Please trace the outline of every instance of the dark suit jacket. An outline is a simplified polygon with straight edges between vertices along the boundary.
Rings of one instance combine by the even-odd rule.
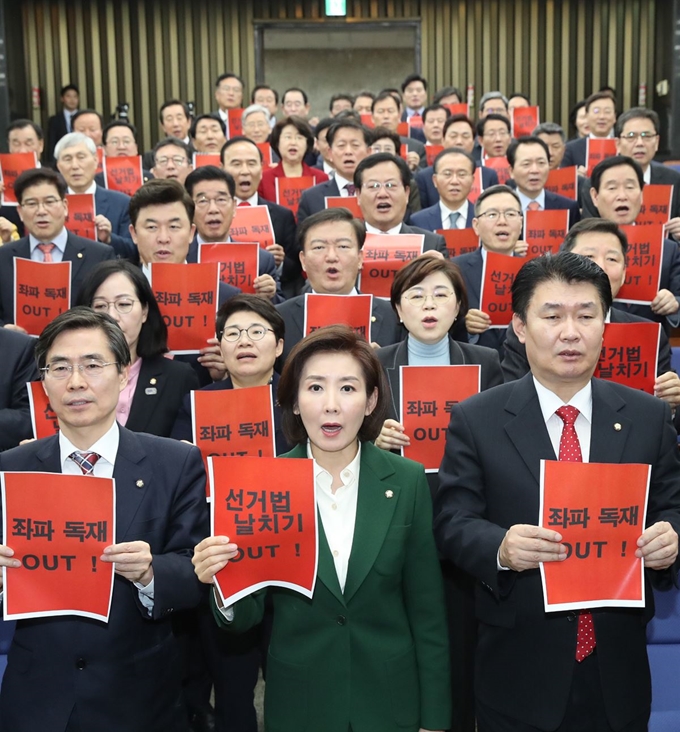
[[[175,420],[183,399],[190,391],[199,388],[199,382],[197,374],[189,364],[160,355],[147,359],[143,359],[127,422],[125,427],[135,432],[144,432],[162,437],[170,437]]]
[[[420,194],[420,198],[421,208],[425,209],[439,202],[440,198],[432,180],[433,170],[433,166],[428,166],[417,172],[415,176],[416,181]],[[498,179],[497,172],[491,168],[481,166],[482,174],[482,185],[484,190],[494,185],[498,185]]]
[[[574,613],[545,613],[539,569],[520,572],[497,570],[497,552],[508,528],[516,524],[536,524],[539,514],[540,459],[556,460],[541,411],[531,374],[523,379],[491,389],[453,406],[435,508],[435,534],[440,552],[477,578],[476,611],[479,624],[475,686],[477,699],[500,713],[543,730],[556,729],[565,714],[574,670],[577,627]],[[668,405],[644,393],[610,382],[592,379],[593,419],[589,461],[605,463],[642,463],[652,465],[647,525],[667,519],[676,531],[680,531],[680,462]],[[604,608],[593,611],[603,701],[611,728],[618,730],[649,711],[651,688],[646,649],[645,623],[653,614],[653,596],[648,582],[646,609]],[[678,569],[662,572],[646,571],[646,578],[668,590]],[[617,431],[611,428],[615,422],[623,427]]]
[[[130,259],[133,263],[138,263],[138,250],[132,240],[129,230],[130,223],[129,212],[130,197],[120,192],[97,186],[95,194],[95,208],[96,214],[105,216],[112,224],[111,245],[119,258]]]
[[[37,730],[64,730],[75,704],[81,728],[108,732],[186,729],[185,712],[179,703],[181,666],[169,619],[174,611],[197,606],[203,594],[191,563],[194,545],[208,534],[209,528],[205,496],[205,474],[200,452],[192,446],[120,428],[120,442],[113,475],[116,482],[116,542],[143,540],[152,547],[154,578],[154,604],[151,617],[139,601],[136,587],[120,575],[115,575],[112,604],[108,624],[74,616],[47,617],[39,620],[18,620],[0,695],[0,728],[14,732],[33,732]],[[0,470],[60,472],[59,442],[57,434],[1,454]],[[41,703],[35,703],[36,690],[40,690]],[[81,671],[76,668],[77,661],[84,665]]]
[[[586,167],[587,162],[586,158],[587,150],[587,137],[583,137],[571,141],[566,144],[564,156],[560,166],[562,168],[573,166],[582,166]]]
[[[570,228],[580,220],[581,216],[578,202],[557,194],[555,194],[549,191],[545,191],[545,210],[568,210],[569,214],[568,227]]]
[[[439,201],[431,206],[416,213],[412,214],[409,220],[410,224],[432,232],[443,228],[441,216],[441,211]],[[474,217],[474,204],[468,201],[468,214],[465,227],[470,228]]]
[[[303,193],[299,202],[297,220],[298,226],[310,215],[325,209],[325,197],[341,196],[335,177],[334,177],[307,190]]]
[[[441,576],[431,532],[431,503],[422,466],[379,449],[366,441],[362,446],[355,530],[344,593],[341,589],[323,526],[319,520],[319,554],[316,585],[312,599],[281,588],[270,588],[274,609],[273,629],[267,665],[267,690],[265,696],[265,718],[268,732],[375,730],[382,732],[416,732],[421,728],[433,730],[448,729],[451,716],[447,644]],[[239,633],[257,624],[264,615],[264,592],[240,600],[234,607],[234,622],[225,627]],[[298,446],[285,457],[307,458],[306,446]],[[211,599],[218,624],[227,625]]]
[[[372,310],[371,341],[376,342],[383,347],[402,340],[403,334],[396,317],[388,301],[374,297]],[[285,328],[284,349],[279,361],[281,367],[291,350],[304,336],[304,295],[299,295],[276,306],[284,320]]]
[[[286,299],[298,294],[304,283],[296,237],[296,224],[294,215],[289,209],[258,196],[258,205],[267,205],[274,231],[275,242],[283,247],[285,251],[285,256],[280,277],[282,294]]]
[[[424,244],[423,251],[435,250],[441,252],[446,258],[447,254],[446,245],[444,237],[440,234],[436,234],[423,228],[416,226],[410,226],[402,223],[400,234],[424,234]]]
[[[54,159],[54,150],[57,143],[60,139],[68,133],[66,121],[62,110],[49,118],[47,128],[47,141],[46,160],[51,163]]]
[[[34,355],[35,339],[26,335],[0,327],[0,351],[2,355],[2,370],[3,376],[0,380],[0,452],[17,446],[21,440],[32,437],[32,430],[29,399],[26,382],[37,381],[39,377]]]
[[[501,365],[504,381],[508,382],[520,379],[530,371],[527,358],[525,345],[520,342],[511,323],[507,329],[504,350],[504,355]],[[660,335],[659,350],[656,374],[660,375],[671,370],[671,351],[669,341],[662,328]],[[626,323],[649,322],[649,320],[618,309],[612,308],[610,312],[610,322],[615,323]]]
[[[104,244],[80,237],[69,233],[62,261],[71,261],[71,301],[76,302],[81,288],[85,279],[91,270],[100,262],[115,258],[115,254],[112,248]],[[14,323],[14,280],[13,261],[14,257],[30,259],[30,251],[29,238],[25,237],[16,241],[8,243],[0,248],[0,323]]]

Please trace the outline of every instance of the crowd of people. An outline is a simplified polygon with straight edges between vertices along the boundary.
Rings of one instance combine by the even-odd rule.
[[[680,462],[672,416],[680,402],[680,377],[671,369],[669,335],[680,323],[680,173],[657,162],[659,119],[649,108],[618,109],[614,89],[596,91],[573,110],[574,140],[556,122],[541,122],[531,134],[513,138],[512,109],[532,105],[525,95],[488,91],[467,115],[449,109],[466,101],[455,86],[432,91],[420,74],[407,76],[400,88],[332,95],[327,118],[311,119],[306,91],[256,86],[246,107],[244,80],[229,72],[215,80],[216,111],[192,116],[186,103],[171,98],[158,111],[163,136],[150,151],[140,152],[134,124],[79,107],[78,88],[71,84],[62,89],[63,108],[49,122],[47,135],[30,119],[11,122],[7,141],[10,152],[33,152],[42,164],[19,175],[13,188],[19,206],[0,209],[0,349],[5,354],[0,390],[0,469],[115,477],[117,526],[102,559],[116,564],[109,623],[69,616],[18,621],[0,694],[0,729],[8,732],[169,731],[257,732],[254,691],[261,669],[265,678],[265,721],[268,732],[445,732],[641,732],[647,729],[651,694],[644,625],[654,613],[650,586],[665,590],[676,584],[680,512]],[[317,583],[312,598],[280,587],[261,590],[225,608],[212,586],[214,576],[239,555],[236,537],[211,536],[202,455],[192,444],[192,392],[246,389],[271,385],[276,456],[312,459],[319,522]],[[544,611],[540,566],[569,560],[560,532],[538,525],[541,460],[650,464],[648,511],[634,554],[645,564],[647,605],[552,613]],[[154,263],[195,264],[201,244],[228,243],[237,208],[266,206],[275,241],[261,250],[253,295],[221,281],[216,292],[215,333],[195,355],[168,353],[168,329],[150,282]],[[438,473],[398,455],[412,443],[401,412],[402,366],[479,366],[479,393],[453,406]],[[331,324],[305,336],[305,294],[356,295],[367,234],[421,234],[424,252],[396,272],[389,299],[372,299],[370,343],[345,325]],[[615,301],[626,278],[628,240],[621,226],[635,224],[647,183],[674,185],[657,291],[648,304]],[[653,396],[594,377],[607,322],[661,324]],[[14,264],[15,259],[71,264],[71,309],[55,317],[36,340],[16,324]],[[499,329],[481,306],[482,277],[488,252],[524,260],[512,286],[512,323]],[[568,211],[569,228],[560,253],[531,258],[522,232],[527,211]],[[107,188],[98,167],[100,149],[105,157],[142,155],[143,181],[132,197]],[[34,441],[27,382],[41,380],[60,429],[54,436]],[[67,230],[68,194],[94,194],[96,241]],[[312,176],[316,183],[302,193],[296,212],[276,201],[279,179]],[[550,171],[574,165],[578,179],[576,200],[546,190]],[[480,247],[451,259],[442,231],[473,229]],[[588,171],[587,139],[614,138],[617,152]],[[7,535],[0,546],[3,577],[23,571]],[[220,165],[193,166],[196,153],[217,154]],[[241,135],[228,135],[233,109],[241,109]],[[327,208],[327,197],[355,199],[345,207]]]

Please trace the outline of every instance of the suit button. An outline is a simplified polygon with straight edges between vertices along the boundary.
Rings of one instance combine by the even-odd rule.
[[[342,615],[339,615],[336,620],[337,623],[342,626],[346,624],[346,617]]]
[[[574,621],[577,617],[577,613],[573,611],[570,611],[567,616],[568,621],[570,622]]]
[[[86,660],[82,658],[78,658],[75,665],[78,670],[83,670],[86,668],[87,664]]]

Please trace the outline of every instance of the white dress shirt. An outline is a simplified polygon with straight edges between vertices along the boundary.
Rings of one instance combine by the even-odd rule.
[[[86,194],[95,194],[96,192],[97,186],[96,181],[93,180],[90,186],[82,193]],[[76,192],[70,187],[68,187],[68,194],[75,194]]]
[[[454,210],[449,208],[440,198],[439,204],[442,223],[442,227],[440,228],[447,230],[451,228],[450,220],[449,216],[453,213],[458,213],[459,217],[456,223],[456,229],[462,229],[466,228],[467,221],[469,210],[469,203],[466,199],[459,208]]]
[[[345,186],[348,185],[354,185],[353,181],[347,179],[343,177],[336,171],[334,177],[334,179],[340,192],[340,196],[345,197],[349,197],[349,193]]]
[[[386,234],[391,235],[400,234],[401,232],[402,222],[396,226],[386,231],[383,231],[371,225],[367,222],[365,222],[365,226],[367,233],[380,234]]]
[[[56,245],[51,253],[53,262],[62,262],[65,249],[68,237],[68,231],[64,227],[61,232],[50,241]],[[29,234],[30,260],[40,262],[45,262],[45,254],[38,248],[38,244],[51,242],[42,242],[34,237],[32,234]]]
[[[542,189],[538,196],[534,198],[530,198],[526,196],[517,188],[517,192],[520,199],[521,207],[523,212],[526,212],[530,203],[537,202],[540,206],[540,210],[542,211],[546,210],[545,203],[545,189]]]

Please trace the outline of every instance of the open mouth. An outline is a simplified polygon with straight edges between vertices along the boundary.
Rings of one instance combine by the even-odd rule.
[[[254,353],[250,352],[244,352],[246,353],[241,353],[237,355],[237,360],[248,360],[248,359],[252,360],[256,359],[256,355]]]
[[[332,437],[338,435],[343,427],[337,423],[324,423],[321,428],[322,433],[326,436]]]
[[[630,208],[628,205],[622,204],[618,206],[616,206],[614,210],[617,215],[626,215],[630,212]]]
[[[157,250],[155,253],[154,258],[158,260],[163,260],[171,258],[172,254],[173,253],[169,250],[161,249],[162,250]]]
[[[391,203],[387,202],[388,201],[385,201],[377,203],[376,208],[378,212],[385,212],[390,211],[392,207]]]
[[[430,316],[430,317],[423,318],[421,321],[424,327],[428,328],[432,328],[438,324],[438,319]]]

